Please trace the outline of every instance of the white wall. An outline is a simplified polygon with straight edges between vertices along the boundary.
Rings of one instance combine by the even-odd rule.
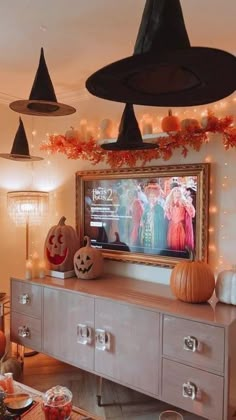
[[[31,154],[44,156],[45,160],[41,162],[29,163],[14,162],[0,158],[0,205],[1,235],[0,258],[1,273],[0,282],[0,290],[9,290],[9,276],[23,273],[25,262],[25,230],[14,225],[8,216],[6,202],[6,193],[11,190],[28,189],[50,190],[50,212],[43,226],[31,229],[30,246],[31,251],[36,250],[42,256],[44,239],[50,226],[57,223],[62,215],[66,216],[68,224],[75,226],[75,174],[76,170],[93,169],[101,169],[100,165],[94,166],[85,161],[75,160],[69,160],[62,154],[48,156],[38,148],[47,133],[63,133],[72,125],[76,126],[78,115],[71,117],[41,118],[22,116],[31,150]],[[235,254],[236,232],[235,216],[236,212],[236,148],[225,152],[221,140],[221,136],[212,135],[209,143],[203,146],[200,152],[190,152],[186,159],[182,157],[180,152],[175,152],[173,158],[166,162],[159,159],[150,163],[150,166],[183,163],[197,163],[211,161],[210,213],[209,256],[209,262],[215,273],[229,267],[236,262]],[[170,269],[118,262],[106,261],[106,271],[118,273],[150,281],[169,283]],[[10,152],[15,134],[18,127],[18,114],[11,111],[4,105],[0,105],[0,123],[1,141],[0,152]],[[227,114],[233,113],[234,109],[228,109]],[[35,135],[30,134],[34,129]]]

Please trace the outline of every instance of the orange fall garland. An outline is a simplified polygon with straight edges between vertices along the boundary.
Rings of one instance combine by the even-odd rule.
[[[58,153],[62,153],[66,155],[68,159],[81,159],[90,161],[94,165],[103,162],[113,168],[125,166],[132,167],[137,166],[137,162],[142,166],[154,159],[162,159],[166,161],[171,158],[175,149],[181,149],[182,156],[186,157],[190,149],[199,151],[203,144],[208,143],[208,132],[222,134],[222,140],[225,151],[236,146],[236,127],[232,125],[233,121],[233,117],[229,116],[219,119],[215,117],[212,113],[208,113],[208,119],[207,126],[196,131],[189,128],[175,133],[171,133],[167,136],[158,137],[154,140],[159,146],[157,149],[124,151],[104,151],[93,137],[86,141],[72,138],[68,139],[63,135],[50,135],[48,141],[41,145],[40,149],[49,152],[53,154]]]

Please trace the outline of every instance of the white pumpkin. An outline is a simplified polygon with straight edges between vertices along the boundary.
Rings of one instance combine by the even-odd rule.
[[[201,118],[201,125],[203,128],[203,129],[207,130],[209,128],[217,122],[217,117],[216,117],[213,115],[206,115]]]
[[[69,140],[73,139],[78,140],[79,138],[79,131],[75,129],[73,129],[75,128],[71,126],[69,130],[66,131],[65,136],[66,139]]]
[[[215,290],[216,295],[220,302],[226,303],[229,304],[236,305],[236,269],[233,268],[232,270],[225,270],[219,273],[217,279],[216,283]]]

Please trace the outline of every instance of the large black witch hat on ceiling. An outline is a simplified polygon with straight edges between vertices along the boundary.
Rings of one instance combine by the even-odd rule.
[[[106,150],[120,151],[123,150],[136,150],[153,149],[159,146],[156,144],[148,143],[144,143],[142,137],[134,112],[133,105],[131,104],[126,104],[124,109],[119,127],[119,131],[117,141],[112,143],[105,143],[100,146]]]
[[[135,46],[133,55],[108,65],[94,73],[86,80],[86,86],[89,92],[96,96],[113,101],[151,106],[189,106],[205,104],[217,101],[233,93],[236,88],[236,57],[229,53],[218,49],[203,47],[191,47],[187,33],[179,0],[147,0],[144,10]]]
[[[29,151],[29,147],[24,127],[22,120],[19,117],[19,126],[15,136],[12,148],[10,153],[0,153],[0,157],[11,160],[24,162],[27,161],[36,161],[43,160],[43,158],[41,157],[34,156],[30,155]]]
[[[71,114],[77,111],[76,109],[68,105],[63,104],[58,102],[55,93],[54,89],[48,70],[47,66],[45,61],[43,48],[41,48],[41,51],[39,63],[30,95],[28,100],[18,100],[13,102],[9,105],[12,110],[24,114],[38,116],[63,116]]]

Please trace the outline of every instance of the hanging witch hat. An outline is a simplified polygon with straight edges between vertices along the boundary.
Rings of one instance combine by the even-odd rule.
[[[13,102],[9,105],[12,110],[24,114],[38,116],[63,116],[71,114],[77,111],[76,109],[68,105],[57,102],[57,100],[54,89],[48,70],[47,66],[45,61],[43,48],[41,48],[41,51],[39,64],[34,81],[29,98],[28,100],[18,100]]]
[[[146,2],[136,42],[133,55],[108,65],[91,75],[86,82],[86,86],[89,92],[96,96],[113,101],[152,106],[189,106],[205,104],[217,101],[233,93],[236,88],[236,57],[229,53],[218,49],[203,47],[191,47],[187,33],[179,0],[146,0]]]
[[[118,137],[116,142],[112,143],[105,143],[100,146],[106,150],[120,151],[123,150],[136,150],[153,149],[158,147],[158,144],[145,143],[143,142],[141,133],[134,113],[133,104],[126,104],[122,116],[119,128],[119,132]]]
[[[43,160],[43,158],[42,157],[32,156],[29,154],[29,147],[24,127],[22,120],[19,117],[19,126],[15,136],[12,148],[10,153],[9,154],[5,153],[0,153],[0,157],[16,161],[36,161]]]

